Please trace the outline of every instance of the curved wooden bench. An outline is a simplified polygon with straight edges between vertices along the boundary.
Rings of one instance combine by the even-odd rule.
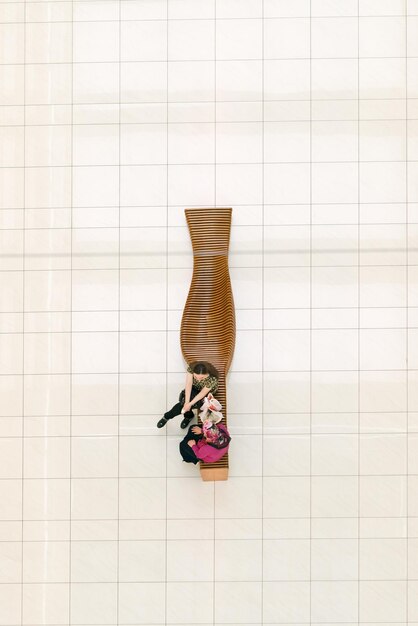
[[[228,265],[228,254],[230,235],[232,208],[211,208],[209,209],[186,209],[185,212],[192,243],[194,258],[193,276],[181,323],[181,350],[187,363],[199,360],[210,361],[219,370],[219,385],[216,395],[223,407],[222,412],[227,423],[226,384],[226,376],[232,359],[235,343],[235,312]],[[228,476],[228,454],[219,461],[209,464],[200,463],[202,480],[226,480]]]

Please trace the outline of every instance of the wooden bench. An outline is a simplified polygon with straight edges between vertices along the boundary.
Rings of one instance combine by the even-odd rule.
[[[219,370],[219,384],[216,396],[223,406],[224,423],[227,423],[226,377],[232,359],[235,343],[235,312],[228,265],[228,254],[230,235],[232,208],[206,208],[204,209],[186,209],[185,212],[193,249],[194,261],[192,280],[181,323],[181,350],[187,363],[200,360],[211,362]],[[215,463],[200,463],[201,478],[206,481],[228,480],[228,455]]]

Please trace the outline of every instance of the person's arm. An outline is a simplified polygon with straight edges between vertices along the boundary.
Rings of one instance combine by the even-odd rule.
[[[186,376],[185,391],[185,404],[187,404],[190,402],[190,398],[193,380],[193,376],[191,373],[187,372]]]
[[[202,445],[204,446],[199,447],[196,445],[191,446],[191,447],[197,458],[204,461],[211,454],[212,450],[211,446],[207,445]]]
[[[203,398],[211,391],[209,388],[205,387],[190,401],[190,405],[192,406],[197,402]]]

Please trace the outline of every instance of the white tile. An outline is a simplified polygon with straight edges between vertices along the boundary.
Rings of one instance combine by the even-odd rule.
[[[169,478],[167,485],[167,516],[170,518],[181,518],[196,519],[212,517],[214,505],[213,496],[213,485],[210,483],[201,483],[201,479],[197,477],[195,478]]]
[[[312,305],[315,307],[350,307],[357,306],[358,300],[358,270],[354,267],[333,267],[316,267],[312,268]]]
[[[360,540],[359,553],[359,574],[362,580],[404,580],[407,575],[407,546],[406,539],[399,539],[369,538]]]
[[[156,415],[162,413],[165,406],[165,393],[166,375],[162,374],[151,374],[144,373],[140,374],[122,374],[120,377],[120,406],[122,414],[145,415],[149,414]]]
[[[70,63],[72,60],[72,40],[71,17],[69,22],[55,23],[28,23],[25,32],[25,61],[28,63]]]
[[[149,476],[156,477],[165,475],[166,463],[166,445],[165,438],[158,436],[141,436],[120,437],[119,448],[119,468],[120,476],[127,477],[142,477]]]
[[[406,37],[405,18],[401,17],[366,17],[362,16],[359,21],[359,53],[361,57],[399,57],[404,55],[405,51]]]
[[[393,161],[405,159],[406,149],[406,124],[404,120],[387,120],[383,121],[377,120],[360,121],[360,130],[359,134],[360,142],[360,160],[365,161]]]
[[[12,438],[2,437],[0,440],[1,455],[0,456],[1,460],[0,467],[0,475],[2,479],[15,479],[22,478],[22,441],[18,438]],[[16,581],[8,581],[12,583]]]
[[[100,102],[101,104],[112,103],[118,100],[119,96],[119,63],[84,63],[74,64],[73,97],[74,104],[80,104],[95,103]],[[72,101],[69,95],[65,100],[63,97],[58,101],[68,102]]]
[[[396,517],[405,516],[406,512],[406,476],[360,476],[360,515],[363,517]]]
[[[386,369],[393,370],[406,368],[406,358],[407,338],[405,329],[362,329],[360,332],[360,368],[368,370],[373,370]]]
[[[70,558],[68,542],[58,542],[54,541],[38,542],[25,541],[23,544],[23,583],[64,583],[69,581],[69,564]]]
[[[363,224],[360,228],[360,263],[367,265],[388,265],[393,266],[406,264],[406,230],[404,225],[396,224],[389,225],[385,224],[372,226]]]
[[[2,585],[9,583],[19,583],[22,579],[21,568],[22,570],[22,545],[16,541],[12,542],[2,541],[0,548],[0,553],[3,563],[7,563],[7,568],[4,568],[0,577]]]
[[[266,581],[288,581],[307,580],[310,575],[310,567],[309,563],[310,553],[309,542],[306,540],[282,539],[284,540],[264,540],[263,545],[263,579]]]
[[[22,598],[23,608],[23,620],[28,623],[38,623],[44,621],[50,624],[57,623],[65,623],[69,618],[69,586],[61,583],[48,583],[46,584],[27,584],[23,586],[23,594]]]
[[[166,571],[166,546],[164,541],[122,541],[119,546],[118,575],[120,582],[164,582]]]
[[[317,476],[312,478],[312,517],[352,517],[358,515],[358,480],[357,476]]]
[[[72,360],[73,372],[78,373],[88,373],[92,372],[99,373],[111,373],[116,372],[118,364],[118,337],[116,333],[110,333],[94,332],[92,333],[74,333],[72,339]]]
[[[114,582],[117,577],[117,543],[114,541],[101,541],[97,539],[90,541],[86,540],[80,541],[73,539],[71,543],[71,583],[97,583]]]
[[[265,17],[309,17],[310,13],[310,6],[308,0],[294,0],[291,5],[285,0],[265,0]]]
[[[0,156],[0,163],[2,167],[12,167],[23,166],[24,150],[24,143],[23,128],[19,126],[15,127],[2,127],[0,130],[0,139],[1,143]]]
[[[266,100],[304,100],[308,98],[310,92],[309,71],[309,62],[305,60],[266,60],[264,63],[265,70],[264,75],[264,96]]]
[[[118,20],[119,16],[119,5],[113,0],[103,0],[99,1],[95,0],[87,0],[81,3],[77,3],[74,7],[74,21],[111,21]]]
[[[83,623],[94,624],[114,624],[117,620],[118,596],[118,591],[116,582],[110,583],[73,583],[71,595],[71,611],[72,619],[79,624]]]
[[[37,415],[41,416],[52,415],[68,415],[70,412],[70,380],[69,375],[26,375],[24,383],[24,405],[25,415]]]
[[[165,619],[165,601],[161,603],[161,598],[164,597],[164,593],[165,587],[163,583],[119,583],[119,620],[126,624],[143,623],[162,623]]]
[[[122,22],[120,27],[121,45],[120,57],[122,62],[155,61],[164,61],[167,57],[167,24],[164,20],[146,21],[133,21],[128,21]]]
[[[312,580],[332,580],[336,574],[335,566],[338,562],[338,576],[340,580],[356,580],[358,576],[358,539],[344,538],[340,539],[334,538],[325,538],[323,539],[313,539],[311,556],[312,560]]]
[[[361,620],[373,622],[383,620],[388,620],[402,622],[407,619],[407,597],[406,582],[402,581],[362,581],[360,584],[360,594],[359,598],[360,616]]]
[[[307,162],[310,158],[310,128],[308,122],[265,122],[264,127],[264,157],[267,162]]]
[[[260,0],[218,0],[216,4],[216,18],[253,18],[262,17],[262,8]]]
[[[261,165],[251,164],[226,164],[216,166],[216,204],[230,206],[236,204],[243,204],[247,202],[251,204],[257,204],[261,202],[262,192],[262,170]]]
[[[404,15],[405,9],[404,4],[402,0],[364,0],[361,5],[360,10],[360,15],[384,15],[389,16]],[[410,8],[408,4],[408,9]]]
[[[119,130],[118,126],[110,124],[102,125],[98,123],[93,125],[75,125],[73,128],[73,161],[74,165],[114,165],[118,164],[119,152]]]
[[[318,434],[358,434],[358,414],[354,413],[344,413],[339,411],[334,414],[330,413],[312,413],[312,432]],[[336,375],[341,379],[344,375],[347,379],[347,374],[337,372]]]
[[[260,582],[215,582],[215,597],[218,599],[214,606],[215,616],[216,623],[244,623],[248,620],[252,623],[259,623],[261,618],[262,602],[262,590]]]
[[[159,62],[131,62],[131,63],[121,63],[121,100],[125,103],[158,103],[167,101],[167,63]],[[118,99],[116,95],[111,101],[115,101]]]
[[[275,331],[264,331],[264,368],[268,371],[304,371],[309,369],[310,364],[309,332],[304,330],[279,330]]]
[[[188,60],[193,61],[214,59],[215,51],[215,24],[213,20],[207,19],[189,19],[185,20],[177,19],[168,22],[168,57],[169,61],[183,61]]]
[[[406,305],[406,281],[404,268],[395,266],[389,267],[362,267],[360,270],[360,302],[362,307],[401,307]]]
[[[25,520],[63,520],[69,518],[70,510],[70,481],[66,479],[32,479],[24,481],[23,504],[23,512]]]
[[[223,60],[217,61],[216,82],[216,99],[220,101],[252,101],[261,99],[262,87],[262,65],[260,60]]]
[[[204,582],[213,580],[214,554],[214,546],[213,541],[188,539],[186,540],[171,540],[167,542],[167,582],[195,581]]]
[[[312,368],[318,370],[352,370],[357,368],[358,364],[358,348],[357,344],[358,332],[355,330],[344,329],[340,330],[316,330],[312,331]]]
[[[245,59],[243,60],[262,58],[262,21],[255,19],[228,19],[226,20],[218,19],[216,25],[216,58],[222,60]]]
[[[68,437],[49,437],[26,437],[24,440],[24,461],[23,470],[25,478],[70,478],[70,441]]]
[[[93,62],[115,62],[119,60],[119,26],[118,22],[96,22],[82,22],[74,23],[73,30],[74,44],[73,42],[74,54],[74,61],[90,63]]]
[[[331,58],[354,57],[357,55],[358,45],[358,21],[356,17],[336,18],[328,17],[312,20],[312,54],[313,58]]]
[[[308,164],[266,164],[264,168],[265,184],[264,188],[265,202],[269,204],[304,204],[308,202],[310,197],[310,172]]]
[[[405,373],[401,371],[387,371],[385,372],[374,371],[370,372],[362,372],[360,382],[360,405],[362,410],[367,411],[404,411],[406,399],[406,387],[407,383]]]
[[[0,175],[0,179],[3,189],[3,195],[0,200],[0,206],[3,210],[6,208],[17,209],[18,206],[22,204],[23,195],[23,191],[22,187],[24,179],[24,172],[22,168],[2,168]]]
[[[331,622],[337,622],[343,620],[348,620],[353,621],[357,619],[358,613],[358,583],[349,581],[345,582],[335,581],[325,581],[323,582],[313,582],[311,590],[312,610],[312,618],[316,621]]]
[[[0,99],[0,105],[15,105],[23,103],[23,66],[6,65],[0,68],[0,75],[1,81],[4,86],[2,91],[2,95]]]
[[[122,0],[121,7],[121,20],[164,19],[167,17],[167,8],[165,0]]]
[[[359,64],[359,91],[361,99],[366,98],[377,98],[381,99],[388,98],[404,98],[406,82],[405,59],[401,58],[392,59],[394,58],[376,59],[373,58],[369,59],[360,59]],[[408,89],[410,84],[408,79]],[[413,82],[410,87],[413,88]]]
[[[168,169],[168,193],[165,198],[164,202],[168,201],[169,204],[188,206],[203,206],[201,205],[213,206],[214,202],[214,183],[215,169],[214,165],[194,165],[170,165]]]
[[[22,382],[20,376],[11,375],[9,376],[0,377],[0,391],[3,395],[3,403],[0,409],[0,416],[21,416],[22,412],[22,405],[23,397]]]
[[[188,163],[195,164],[213,163],[215,152],[215,128],[214,124],[182,123],[180,124],[170,124],[168,127],[168,138],[164,133],[164,139],[168,144],[168,162],[171,164],[178,164],[183,165]],[[148,152],[145,157],[148,158]]]
[[[167,97],[170,102],[212,101],[214,98],[215,79],[213,62],[209,61],[178,61],[169,65],[168,70],[168,86]]]
[[[363,202],[403,202],[405,199],[406,168],[404,163],[390,162],[392,163],[362,163],[360,169],[360,197]]]
[[[357,97],[358,91],[358,73],[357,60],[349,59],[316,59],[312,61],[312,96],[314,100],[333,99],[353,99]]]
[[[310,471],[310,456],[309,441],[307,437],[303,435],[295,435],[291,436],[281,435],[277,436],[271,435],[263,437],[263,476],[270,476],[309,475]]]
[[[262,159],[262,132],[261,124],[253,122],[249,123],[228,123],[217,123],[216,128],[216,158],[218,163],[259,163]]]
[[[166,519],[166,478],[148,478],[121,478],[119,481],[119,515],[121,519]]]
[[[261,330],[246,330],[244,331],[236,330],[236,346],[234,352],[234,357],[233,364],[231,371],[241,372],[244,371],[260,371],[262,368],[262,334]]]
[[[168,15],[169,19],[209,19],[215,17],[215,4],[214,0],[170,0],[168,11]]]
[[[118,378],[116,374],[80,374],[82,375],[73,374],[72,383],[72,409],[73,415],[87,415],[91,414],[95,415],[100,414],[106,415],[113,414],[117,414],[118,382]]]
[[[358,123],[354,121],[340,121],[336,122],[330,121],[316,121],[312,123],[312,157],[313,161],[326,161],[330,162],[335,161],[353,161],[357,160],[358,154],[358,146],[357,129]]]
[[[71,165],[71,126],[29,126],[25,132],[25,164],[29,166],[32,165]]]
[[[309,477],[266,477],[263,481],[263,516],[268,518],[273,517],[285,518],[294,517],[309,517],[310,513],[310,481]]]
[[[316,163],[312,165],[312,198],[315,203],[333,203],[356,202],[358,197],[358,166],[353,163]]]
[[[121,162],[126,165],[157,164],[165,163],[167,158],[166,149],[166,126],[154,123],[152,124],[126,124],[122,125],[121,130],[120,148],[121,152]]]
[[[71,474],[73,478],[98,478],[102,477],[107,478],[118,475],[118,450],[117,439],[114,437],[73,437],[71,448]]]
[[[71,501],[72,519],[113,519],[117,517],[118,503],[118,481],[114,478],[73,478],[71,482],[71,488],[72,496]]]
[[[310,582],[288,581],[282,582],[267,582],[263,584],[263,616],[266,621],[280,620],[280,623],[304,623],[309,619],[310,613]]]
[[[262,571],[262,545],[261,541],[248,539],[244,540],[221,540],[217,539],[215,543],[215,581],[257,581],[261,579]]]
[[[309,307],[310,301],[310,288],[309,284],[310,276],[309,268],[301,267],[266,267],[264,271],[264,302],[266,309],[282,309],[294,308],[295,312],[300,309]],[[270,318],[266,317],[265,322]],[[271,312],[266,310],[266,314]]]
[[[353,475],[359,472],[358,461],[358,439],[357,435],[334,435],[318,434],[312,437],[312,475]]]
[[[308,19],[271,19],[265,20],[264,29],[264,59],[283,59],[290,58],[292,59],[309,57],[309,42],[310,36]]]
[[[69,333],[26,333],[25,338],[24,367],[27,374],[65,374],[70,372],[70,353],[71,339]]]
[[[346,0],[342,3],[338,0],[312,0],[312,14],[317,17],[326,16],[324,17],[335,16],[357,16],[358,10],[356,0]]]
[[[5,375],[9,375],[18,374],[22,372],[24,356],[23,349],[23,335],[20,333],[15,333],[11,334],[4,334],[0,335],[0,374]]]
[[[306,372],[267,372],[264,377],[265,382],[264,403],[264,410],[270,413],[303,413],[309,410],[310,403],[309,376]]]

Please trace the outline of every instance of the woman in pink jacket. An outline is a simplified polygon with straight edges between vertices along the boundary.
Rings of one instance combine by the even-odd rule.
[[[217,461],[225,455],[228,451],[231,438],[225,426],[221,423],[216,424],[209,418],[203,422],[202,428],[198,426],[191,426],[185,438],[181,441],[179,446],[182,457],[185,462],[197,464],[200,460],[206,463],[212,463]]]

